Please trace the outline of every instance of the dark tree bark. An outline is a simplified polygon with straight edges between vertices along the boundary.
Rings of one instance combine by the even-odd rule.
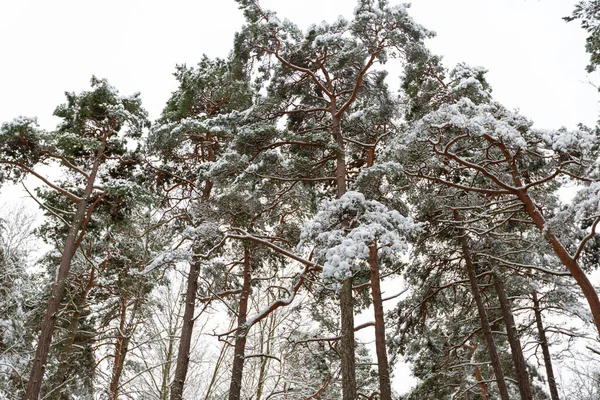
[[[67,334],[67,337],[60,352],[59,359],[59,363],[54,378],[55,386],[54,391],[50,393],[49,400],[55,400],[60,399],[63,391],[61,387],[65,381],[69,360],[71,356],[79,324],[79,321],[81,314],[87,303],[87,297],[90,291],[95,285],[95,267],[91,272],[86,285],[84,286],[79,294],[79,300],[72,314]]]
[[[198,280],[201,264],[199,260],[193,260],[190,264],[190,268],[187,281],[187,289],[185,299],[185,305],[181,335],[178,351],[176,367],[173,382],[171,386],[170,400],[181,400],[183,395],[183,391],[189,365],[189,356],[195,319],[194,319],[196,296],[198,284]]]
[[[496,381],[500,395],[502,400],[509,400],[508,392],[496,347],[494,341],[493,334],[490,326],[482,297],[480,292],[474,267],[471,256],[469,243],[464,229],[459,229],[461,246],[466,269],[469,279],[473,295],[478,311],[482,328],[486,341],[490,355],[492,366],[496,377]],[[454,210],[454,217],[457,222],[461,222],[461,218],[457,210]]]
[[[370,269],[371,288],[375,320],[375,340],[377,360],[380,392],[380,400],[392,400],[390,378],[386,347],[385,323],[384,318],[383,303],[381,294],[380,281],[379,266],[377,254],[377,245],[376,243],[369,246],[370,254],[369,262]]]
[[[519,390],[522,400],[532,400],[533,397],[525,360],[523,355],[522,348],[511,309],[510,304],[505,292],[504,283],[495,273],[493,277],[495,288],[497,293],[501,308],[504,323],[506,327],[508,339],[511,349],[511,354],[516,371]]]
[[[54,388],[49,388],[47,395],[50,400],[57,400],[63,398],[62,394],[64,389],[63,385],[66,380],[66,374],[72,353],[80,316],[81,316],[81,305],[77,305],[77,307],[72,314],[67,334],[67,337],[60,352],[59,359],[59,364],[56,372],[54,376]]]
[[[245,348],[248,331],[246,326],[248,306],[250,293],[251,275],[251,264],[250,253],[247,247],[244,247],[244,260],[243,281],[242,290],[240,297],[238,312],[238,321],[235,340],[234,355],[231,380],[229,394],[229,400],[241,400],[241,395],[243,372],[245,357]]]
[[[352,277],[344,279],[340,293],[341,335],[340,350],[343,400],[355,400],[357,396],[357,392],[355,370],[355,348],[354,325],[353,295],[352,291],[353,281]],[[337,114],[337,107],[334,97],[331,102],[332,116],[332,133],[338,147],[336,158],[336,173],[337,197],[340,198],[346,193],[346,175],[345,146],[341,131],[340,122],[340,118]]]
[[[181,400],[189,366],[189,357],[191,346],[191,341],[193,333],[196,296],[198,285],[198,279],[201,267],[200,259],[195,259],[190,265],[188,277],[182,330],[179,345],[175,372],[173,382],[171,386],[170,400]],[[202,193],[202,197],[204,201],[209,201],[213,186],[213,182],[209,180],[204,181],[205,186]],[[210,162],[216,161],[216,157],[214,148],[215,144],[206,148],[206,159]],[[207,133],[206,142],[211,141],[211,136]]]
[[[348,278],[342,282],[342,288],[340,291],[341,331],[340,349],[343,398],[345,400],[356,399],[357,393],[355,371],[355,357],[354,350],[355,346],[354,339],[354,322],[353,307],[352,284],[352,279]]]
[[[115,347],[112,376],[109,388],[109,400],[118,400],[120,386],[119,384],[123,371],[125,360],[128,353],[130,341],[135,329],[135,318],[141,304],[142,300],[139,295],[141,291],[141,284],[140,282],[129,318],[127,318],[127,312],[128,308],[131,304],[128,299],[128,296],[124,296],[121,300],[121,310],[119,322],[119,329],[117,332],[117,341]]]
[[[103,137],[88,178],[82,199],[78,202],[76,211],[72,220],[62,253],[61,259],[48,303],[31,370],[30,376],[24,396],[24,400],[38,400],[41,388],[48,355],[56,322],[56,317],[65,292],[65,288],[73,257],[80,243],[80,238],[86,230],[88,219],[85,215],[92,212],[94,204],[89,204],[94,189],[94,185],[98,169],[104,158],[104,151],[108,137],[113,129],[108,129],[103,133]]]
[[[549,388],[552,400],[559,400],[559,397],[555,378],[552,365],[552,360],[550,354],[547,338],[546,336],[541,313],[539,300],[535,289],[532,293],[534,306],[534,310],[540,345],[542,349],[545,367],[546,370]]]

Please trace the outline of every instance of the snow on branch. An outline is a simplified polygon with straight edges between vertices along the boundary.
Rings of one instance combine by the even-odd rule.
[[[395,210],[388,209],[385,205],[373,200],[367,200],[361,192],[349,191],[339,199],[324,202],[316,216],[304,226],[299,249],[309,242],[316,244],[315,257],[324,260],[322,276],[325,281],[340,282],[353,275],[352,267],[356,266],[358,262],[369,258],[369,246],[377,240],[379,252],[383,258],[401,254],[408,250],[407,241],[407,235],[414,231],[419,229],[419,224],[414,223],[410,218],[405,217]]]

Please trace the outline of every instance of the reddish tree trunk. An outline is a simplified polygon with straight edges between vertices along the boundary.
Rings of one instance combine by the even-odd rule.
[[[496,381],[500,395],[502,400],[509,400],[508,392],[494,340],[492,331],[490,326],[482,297],[479,288],[470,252],[470,248],[466,234],[465,229],[459,229],[460,235],[460,241],[466,269],[469,279],[473,295],[478,311],[482,328],[486,341],[490,355],[492,366],[496,377]],[[456,221],[461,221],[458,211],[454,210],[454,217]]]
[[[352,289],[353,281],[352,277],[344,279],[340,293],[341,335],[340,347],[342,384],[343,400],[355,400],[357,397],[357,392],[355,370],[355,350],[353,296]],[[332,101],[332,132],[337,145],[339,147],[336,157],[336,173],[337,197],[340,198],[346,193],[346,168],[344,142],[341,132],[340,122],[340,118],[336,115],[337,111],[335,101]]]
[[[375,320],[375,340],[377,359],[379,381],[380,393],[380,400],[392,400],[390,378],[386,347],[385,323],[384,318],[383,303],[381,295],[379,268],[377,253],[377,246],[375,242],[369,247],[370,253],[369,264],[370,262],[370,270],[371,288]]]
[[[354,334],[353,295],[352,297],[352,279],[348,278],[342,282],[342,288],[340,292],[341,332],[340,350],[343,397],[344,400],[356,399],[357,394],[355,373]]]
[[[474,372],[476,379],[480,388],[482,399],[483,400],[488,400],[488,391],[487,386],[485,382],[481,373],[479,366],[476,366]]]
[[[526,364],[513,315],[511,310],[510,305],[505,293],[504,284],[498,276],[494,274],[494,283],[500,304],[504,322],[506,327],[508,339],[511,349],[511,354],[516,371],[519,390],[522,400],[532,400],[533,397],[529,380],[529,375],[527,371]]]
[[[248,248],[244,248],[244,261],[243,282],[238,311],[238,324],[236,332],[236,337],[234,351],[234,355],[231,380],[229,394],[229,400],[241,400],[241,393],[244,363],[245,359],[245,347],[248,330],[246,326],[249,297],[250,293],[251,275],[251,262]]]
[[[539,300],[537,296],[537,292],[534,290],[532,294],[534,305],[534,310],[540,345],[542,349],[545,367],[546,370],[549,388],[552,400],[559,400],[558,390],[557,389],[556,380],[554,375],[550,353],[547,338],[546,336],[541,313]]]
[[[98,169],[102,161],[105,147],[109,132],[107,131],[98,150],[84,191],[84,195],[77,205],[77,209],[72,220],[63,250],[61,259],[48,303],[42,327],[32,365],[30,376],[24,396],[24,400],[38,400],[41,388],[48,355],[56,322],[56,317],[59,310],[61,301],[64,295],[67,277],[71,266],[72,259],[79,245],[78,238],[86,229],[86,214],[89,200],[94,189],[94,184]]]
[[[119,382],[123,369],[125,359],[128,349],[131,331],[127,325],[127,298],[121,299],[119,326],[116,340],[113,364],[113,369],[111,377],[111,381],[109,387],[109,400],[118,400],[119,392]]]
[[[187,289],[185,297],[185,305],[182,328],[178,351],[176,368],[173,382],[171,386],[170,400],[181,400],[183,395],[183,391],[189,365],[189,357],[194,324],[194,315],[195,311],[196,295],[198,284],[198,278],[200,270],[200,264],[199,260],[195,260],[190,263],[190,268],[187,281]]]
[[[598,333],[600,333],[600,300],[593,286],[584,272],[579,265],[576,259],[572,257],[555,235],[551,231],[547,229],[546,222],[539,210],[534,201],[526,191],[522,190],[518,192],[517,196],[524,205],[526,211],[532,219],[539,230],[545,233],[546,239],[551,246],[563,265],[567,268],[577,283],[585,297],[590,307]]]

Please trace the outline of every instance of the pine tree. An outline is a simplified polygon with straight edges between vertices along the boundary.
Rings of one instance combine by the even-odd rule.
[[[160,152],[164,163],[157,170],[157,181],[169,197],[169,192],[191,200],[191,206],[187,214],[191,221],[190,232],[200,229],[195,235],[192,252],[195,256],[191,263],[188,278],[183,325],[173,385],[171,387],[171,400],[181,400],[189,362],[189,355],[194,322],[194,315],[198,278],[203,260],[200,254],[207,252],[218,242],[218,228],[208,216],[211,208],[212,189],[214,184],[212,179],[198,180],[198,171],[211,163],[215,163],[223,154],[230,139],[230,133],[217,125],[220,117],[248,106],[250,98],[246,82],[233,61],[213,60],[204,57],[195,69],[179,66],[176,76],[181,85],[168,102],[161,119],[152,132],[151,145]],[[202,237],[211,226],[213,233],[208,237]]]
[[[421,46],[421,41],[431,34],[410,18],[403,6],[390,7],[386,1],[359,1],[352,22],[341,18],[331,24],[312,25],[305,34],[290,22],[278,20],[274,13],[263,9],[254,1],[239,1],[249,23],[239,36],[236,50],[250,60],[262,61],[258,83],[266,82],[268,97],[253,110],[263,118],[280,119],[288,126],[287,136],[270,144],[269,149],[285,149],[308,158],[307,162],[291,164],[300,168],[269,178],[295,182],[323,183],[340,200],[348,190],[348,176],[359,170],[361,162],[354,164],[348,161],[347,147],[357,141],[351,137],[358,129],[348,129],[350,110],[357,111],[358,106],[371,94],[370,90],[383,80],[384,74],[376,71],[375,65],[385,63],[389,58],[400,57],[410,48]],[[352,274],[343,275],[343,283],[339,289],[342,339],[340,351],[341,356],[344,399],[354,399],[357,395],[354,359],[354,325],[352,283]],[[361,154],[365,146],[359,146]]]
[[[117,91],[105,81],[92,77],[92,90],[81,94],[67,93],[67,103],[58,107],[54,113],[63,121],[53,133],[40,132],[33,119],[20,118],[11,123],[3,124],[0,133],[0,146],[2,170],[0,181],[19,180],[27,174],[36,176],[47,186],[70,202],[71,210],[62,212],[70,218],[59,267],[48,304],[32,367],[25,398],[37,399],[40,391],[57,315],[65,290],[66,281],[73,257],[83,238],[93,212],[106,195],[105,191],[95,190],[97,174],[109,158],[118,156],[125,144],[123,135],[139,136],[146,123],[146,114],[137,95],[130,97],[120,97]],[[66,188],[51,182],[35,171],[35,165],[57,161],[69,174],[74,175],[77,179],[74,187]]]
[[[449,74],[448,84],[438,76],[437,94],[430,98],[445,100],[431,104],[428,113],[414,122],[408,141],[414,143],[415,152],[426,161],[406,173],[465,192],[476,193],[493,201],[504,209],[509,221],[518,217],[533,224],[563,265],[575,279],[589,304],[597,327],[600,332],[600,301],[585,272],[584,255],[595,238],[595,227],[599,221],[592,213],[596,198],[595,135],[584,129],[574,132],[564,130],[544,131],[533,129],[529,120],[491,100],[488,86],[483,77],[485,70],[459,65]],[[589,185],[580,191],[578,198],[589,212],[585,214],[570,207],[556,214],[554,191],[561,177]],[[584,231],[563,222],[573,217],[584,225]],[[468,174],[473,174],[472,180],[464,180]],[[512,210],[517,203],[522,210]],[[414,79],[408,78],[406,86]],[[584,232],[589,226],[591,233]],[[415,90],[417,100],[420,94]]]

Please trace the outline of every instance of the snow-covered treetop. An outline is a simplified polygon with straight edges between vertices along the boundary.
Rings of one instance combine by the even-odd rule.
[[[213,184],[204,181],[205,177],[200,177],[211,166],[203,164],[210,164],[218,160],[227,149],[230,141],[235,135],[238,127],[246,117],[246,111],[251,105],[251,93],[242,67],[237,60],[213,59],[204,56],[196,66],[190,67],[183,65],[178,66],[175,75],[179,84],[178,89],[173,93],[159,119],[150,132],[147,143],[151,153],[160,156],[160,161],[156,160],[161,170],[159,179],[161,184],[180,185],[188,189],[200,190],[204,196],[208,195]]]
[[[226,138],[230,137],[237,121],[239,121],[239,113],[233,110],[231,113],[215,115],[210,117],[199,118],[196,116],[185,117],[179,120],[171,122],[164,122],[156,124],[152,129],[149,139],[149,145],[152,150],[157,150],[167,158],[172,158],[180,160],[194,152],[194,148],[200,145],[204,142],[207,146],[211,142],[206,139],[207,134],[214,138]]]
[[[323,262],[323,279],[327,282],[338,283],[351,276],[356,270],[361,261],[368,260],[369,256],[369,246],[376,243],[379,249],[379,256],[386,258],[398,255],[408,250],[407,235],[420,227],[409,218],[405,217],[395,210],[390,210],[382,204],[373,200],[367,200],[361,192],[349,191],[339,199],[323,202],[319,211],[314,218],[305,224],[302,232],[300,248],[313,243],[315,247],[315,258]]]
[[[178,65],[175,74],[179,84],[178,90],[174,92],[168,101],[160,119],[161,123],[178,121],[187,118],[200,119],[218,114],[225,114],[233,110],[246,108],[250,105],[248,87],[242,71],[235,62],[218,58],[211,59],[204,55],[199,63],[195,66]]]
[[[464,63],[458,63],[455,68],[450,71],[449,76],[448,91],[455,96],[468,97],[474,102],[478,104],[486,102],[491,100],[491,88],[484,77],[488,70],[480,66],[472,67]]]
[[[390,52],[382,52],[379,56],[381,62],[385,62],[388,56],[397,57],[396,51],[404,51],[404,48],[429,37],[433,37],[435,34],[414,21],[407,11],[411,4],[389,5],[388,0],[359,0],[354,12],[355,17],[351,27],[352,31],[367,47],[371,54],[376,52],[383,47],[389,46],[394,49]]]
[[[12,164],[0,163],[0,185],[6,180],[17,181],[23,177],[20,169],[14,167],[14,163],[20,164],[30,168],[39,161],[44,135],[38,126],[37,119],[24,117],[21,116],[10,122],[0,124],[0,158]]]
[[[110,130],[113,135],[125,127],[125,135],[132,137],[140,137],[144,128],[150,126],[147,117],[147,113],[142,107],[140,95],[136,93],[131,96],[125,97],[119,95],[118,91],[105,80],[92,77],[91,82],[92,90],[78,94],[66,92],[67,103],[57,107],[54,114],[63,120],[58,127],[58,134],[74,133],[84,137],[96,137],[104,130]]]
[[[414,21],[408,14],[406,5],[390,6],[386,0],[360,0],[354,12],[354,18],[350,21],[340,17],[332,23],[323,22],[311,25],[304,34],[293,22],[279,20],[274,12],[262,9],[256,0],[237,0],[246,15],[248,24],[237,38],[237,52],[247,59],[250,53],[259,58],[265,55],[275,55],[280,62],[281,71],[277,73],[277,79],[285,79],[284,70],[289,69],[292,74],[310,74],[312,80],[317,79],[321,81],[320,89],[327,87],[329,92],[343,92],[356,83],[362,67],[369,66],[376,61],[384,64],[390,57],[394,58],[405,52],[408,47],[422,46],[422,41],[433,34]],[[265,67],[262,72],[266,72],[271,67]]]
[[[391,188],[387,188],[390,185],[396,186],[406,182],[403,165],[397,162],[390,161],[388,162],[381,162],[376,164],[371,167],[364,169],[358,174],[353,183],[353,187],[358,191],[366,195],[368,191],[367,197],[373,199],[377,193],[379,198],[384,197],[390,194]],[[387,179],[392,182],[386,182]]]
[[[532,125],[529,121],[517,114],[510,112],[497,103],[477,105],[467,97],[463,97],[455,103],[445,104],[438,109],[428,114],[417,123],[412,133],[414,139],[421,140],[430,137],[429,131],[433,129],[442,129],[446,132],[453,131],[457,134],[466,134],[479,137],[488,136],[515,147],[527,147],[527,142],[522,133],[522,129]]]
[[[584,127],[574,131],[568,131],[564,128],[553,130],[533,129],[533,122],[516,111],[510,110],[492,99],[491,90],[484,77],[486,70],[480,67],[471,68],[465,64],[460,64],[448,73],[449,83],[439,82],[437,88],[438,94],[429,96],[430,104],[421,109],[429,108],[429,112],[425,113],[421,118],[413,122],[409,133],[402,143],[423,142],[434,140],[437,151],[470,154],[467,158],[474,159],[490,157],[473,151],[491,145],[507,149],[516,157],[525,158],[537,153],[537,157],[546,159],[546,164],[549,169],[563,163],[562,168],[574,169],[574,164],[580,166],[586,164],[589,172],[592,164],[598,165],[598,137],[596,133]],[[413,91],[418,97],[418,88]],[[421,85],[427,85],[424,80]],[[491,165],[485,168],[495,168]],[[568,164],[573,160],[573,165]],[[580,169],[577,174],[582,174]]]
[[[120,96],[117,90],[105,80],[92,77],[90,90],[78,94],[66,92],[67,102],[57,107],[53,115],[62,119],[56,130],[45,132],[39,128],[35,118],[19,117],[9,123],[3,123],[0,129],[0,159],[2,166],[0,182],[5,179],[19,180],[25,168],[32,169],[38,163],[50,159],[62,159],[73,167],[84,167],[90,163],[102,140],[106,140],[105,155],[121,155],[126,152],[124,137],[140,138],[144,128],[148,127],[147,112],[142,108],[139,93],[126,97]]]
[[[589,151],[598,146],[598,137],[591,132],[583,129],[572,131],[570,131],[565,128],[561,128],[556,130],[537,130],[537,133],[548,147],[556,151],[562,151],[564,152],[572,150],[579,151]]]

